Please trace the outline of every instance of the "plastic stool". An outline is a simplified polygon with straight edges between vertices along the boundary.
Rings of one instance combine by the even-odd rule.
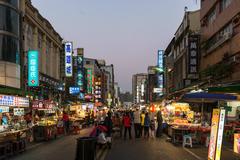
[[[192,149],[192,137],[189,135],[184,135],[183,138],[183,147],[186,147],[184,146],[189,145]]]

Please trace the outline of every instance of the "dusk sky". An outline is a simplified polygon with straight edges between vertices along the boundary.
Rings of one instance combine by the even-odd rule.
[[[184,11],[184,7],[187,6],[189,10],[197,10],[200,6],[200,0],[197,4],[195,0],[32,0],[33,4],[45,18],[47,18],[54,27],[57,32],[66,40],[73,41],[74,45],[74,48],[80,47],[85,49],[85,56],[90,58],[105,59],[108,64],[114,64],[115,70],[115,81],[117,81],[123,91],[132,91],[132,74],[147,72],[147,67],[150,65],[156,65],[158,49],[165,49],[169,42],[173,37],[175,32],[183,19]]]

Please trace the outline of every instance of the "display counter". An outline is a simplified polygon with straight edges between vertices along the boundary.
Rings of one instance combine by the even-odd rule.
[[[34,141],[46,141],[52,139],[56,139],[57,137],[57,125],[55,124],[51,124],[49,125],[35,125],[33,128],[33,133]]]

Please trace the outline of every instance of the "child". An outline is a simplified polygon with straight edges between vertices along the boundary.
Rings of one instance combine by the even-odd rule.
[[[155,121],[153,120],[151,120],[150,129],[150,137],[155,138]]]

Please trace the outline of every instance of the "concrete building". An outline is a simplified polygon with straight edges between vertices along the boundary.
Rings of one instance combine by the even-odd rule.
[[[4,0],[0,0],[0,54],[0,84],[1,88],[6,88],[11,89],[8,87],[20,89],[22,87],[21,84],[21,70],[22,68],[20,66],[22,62],[21,59],[20,54],[21,56],[20,45],[21,34],[20,31],[21,28],[20,23],[21,25],[20,19],[21,15],[20,14],[20,5],[18,0],[8,1]]]
[[[39,73],[40,87],[36,88],[36,93],[38,93],[40,97],[44,97],[46,99],[54,99],[58,94],[58,88],[61,84],[60,71],[60,56],[63,50],[62,41],[63,40],[59,34],[55,30],[49,21],[42,16],[39,12],[32,4],[30,0],[21,0],[21,12],[23,16],[22,19],[22,46],[23,58],[24,76],[23,74],[24,79],[27,79],[27,50],[37,50],[39,53]],[[26,90],[30,90],[29,86]],[[27,86],[26,82],[24,86]],[[33,88],[30,89],[33,90]]]
[[[239,83],[240,81],[240,45],[240,0],[216,0],[206,1],[201,0],[201,9],[200,13],[201,17],[201,64],[200,68],[202,73],[202,81],[206,82],[207,86],[211,86],[224,84]]]
[[[148,74],[147,89],[147,103],[155,102],[157,100],[157,96],[155,92],[154,94],[154,90],[157,88],[158,78],[156,70],[156,66],[149,66],[148,69]]]
[[[173,38],[167,48],[166,47],[164,62],[165,74],[165,78],[164,82],[166,95],[172,94],[197,83],[199,79],[199,50],[200,28],[200,11],[198,10],[196,11],[187,11],[185,12],[183,20],[177,30]]]
[[[147,95],[147,82],[148,74],[144,73],[141,73],[133,75],[132,80],[132,87],[133,99],[133,103],[137,104],[142,103],[146,103]]]

